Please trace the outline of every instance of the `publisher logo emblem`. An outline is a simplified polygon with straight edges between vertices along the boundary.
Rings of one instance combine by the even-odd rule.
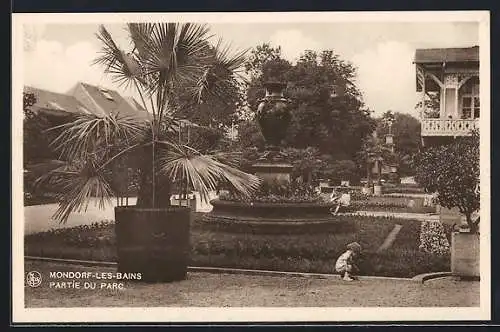
[[[30,271],[27,275],[27,281],[26,279],[27,284],[31,287],[36,287],[40,286],[41,282],[42,282],[42,278],[41,274],[37,271]]]

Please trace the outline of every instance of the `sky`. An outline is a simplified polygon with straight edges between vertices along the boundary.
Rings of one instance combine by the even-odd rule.
[[[412,62],[416,48],[470,47],[479,44],[479,24],[472,22],[361,22],[301,23],[232,23],[210,24],[211,30],[215,37],[220,37],[236,50],[251,48],[264,42],[268,42],[275,46],[281,46],[283,56],[293,62],[305,50],[320,50],[331,49],[344,60],[352,63],[357,69],[356,83],[362,93],[364,102],[377,116],[389,110],[405,113],[416,114],[414,107],[418,99],[415,89],[415,68]],[[124,95],[137,97],[135,93],[118,88],[103,72],[103,68],[90,63],[99,55],[100,43],[95,35],[98,29],[97,24],[32,24],[24,26],[24,84],[56,92],[66,93],[79,81],[115,89]],[[121,47],[128,50],[130,46],[123,24],[104,24]]]

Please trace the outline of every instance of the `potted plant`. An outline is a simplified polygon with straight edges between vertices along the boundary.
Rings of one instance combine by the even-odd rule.
[[[479,277],[479,250],[480,246],[479,235],[479,219],[477,215],[480,205],[479,178],[480,171],[479,158],[479,133],[476,129],[471,136],[459,137],[451,144],[443,146],[430,147],[417,155],[414,162],[416,167],[416,180],[429,192],[436,192],[436,198],[440,206],[450,209],[457,209],[464,218],[464,223],[458,226],[452,233],[451,254],[451,270],[455,275],[463,277]]]
[[[61,155],[51,171],[40,178],[40,182],[59,183],[65,190],[59,197],[59,208],[54,216],[64,223],[71,212],[85,209],[91,199],[97,199],[101,208],[114,196],[123,195],[110,185],[109,178],[121,174],[119,165],[124,164],[139,171],[137,204],[133,206],[116,206],[115,213],[118,260],[118,271],[123,272],[142,272],[142,281],[169,281],[185,279],[190,250],[189,237],[190,207],[172,207],[170,200],[174,187],[183,188],[185,195],[188,187],[198,192],[203,200],[209,201],[209,193],[221,184],[247,197],[260,186],[260,179],[228,165],[231,159],[219,153],[215,154],[202,153],[180,139],[179,110],[190,110],[210,96],[223,99],[227,93],[234,93],[238,71],[245,61],[244,52],[230,56],[227,48],[210,45],[208,26],[186,23],[131,24],[126,25],[132,47],[128,53],[120,49],[104,26],[100,27],[97,36],[102,45],[100,55],[95,61],[118,83],[135,89],[146,112],[131,114],[116,113],[99,116],[85,114],[62,126],[62,133],[51,143]]]

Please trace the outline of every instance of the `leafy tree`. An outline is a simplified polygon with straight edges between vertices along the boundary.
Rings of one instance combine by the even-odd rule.
[[[273,62],[273,63],[280,62],[285,63],[281,56],[281,46],[275,47],[272,46],[268,43],[264,43],[257,46],[253,49],[245,64],[245,69],[246,73],[250,76],[251,82],[258,81],[264,79],[263,74],[264,76],[265,67],[267,64]],[[267,78],[273,75],[270,73],[266,73]]]
[[[23,157],[24,179],[24,191],[26,195],[36,200],[53,195],[54,190],[58,190],[53,184],[37,185],[37,178],[50,171],[54,164],[49,161],[55,159],[59,156],[51,145],[51,141],[62,131],[58,127],[73,120],[72,114],[60,113],[49,113],[42,110],[37,110],[33,108],[37,100],[36,95],[32,93],[23,92]]]
[[[423,110],[422,116],[425,118],[439,118],[440,114],[440,96],[439,92],[427,92],[424,101],[421,100],[416,104],[415,109],[418,111]]]
[[[300,149],[304,149],[310,146],[317,148],[321,153],[328,153],[339,159],[352,159],[360,148],[364,137],[374,129],[374,122],[370,117],[370,111],[364,108],[360,92],[353,82],[356,75],[355,68],[350,64],[342,60],[332,50],[326,50],[319,53],[312,51],[305,51],[295,66],[281,58],[280,49],[265,44],[253,50],[253,61],[247,63],[247,72],[252,73],[247,94],[248,103],[254,111],[265,92],[262,85],[267,80],[284,80],[289,84],[284,94],[291,100],[292,120],[285,142],[286,146]],[[336,95],[332,94],[336,88]]]
[[[247,120],[249,121],[240,122],[238,126],[238,141],[240,149],[246,149],[252,147],[256,147],[259,149],[263,149],[265,145],[265,141],[260,129],[256,121],[254,120]]]
[[[24,117],[23,122],[23,162],[25,169],[29,167],[29,165],[48,159],[52,159],[55,154],[49,147],[50,142],[48,137],[51,135],[46,131],[53,125],[58,124],[52,119],[43,114],[38,113],[33,110],[32,107],[36,102],[36,96],[32,93],[23,93],[23,113]]]
[[[317,149],[312,147],[304,149],[288,148],[285,151],[291,161],[293,167],[294,167],[291,175],[293,179],[301,178],[304,183],[310,184],[319,177],[323,166],[324,161],[322,157]]]
[[[392,120],[391,132],[394,137],[395,156],[398,164],[399,164],[399,172],[403,175],[413,175],[415,171],[412,166],[410,161],[412,156],[420,151],[421,147],[421,125],[418,119],[408,114],[388,111],[378,120],[377,133],[379,137],[384,137],[389,132],[388,119]]]
[[[336,183],[340,183],[340,181],[344,180],[353,181],[358,180],[357,171],[357,166],[355,162],[351,160],[338,160],[330,163],[329,167],[325,173],[325,177],[332,180]]]
[[[479,133],[476,129],[470,137],[459,137],[452,144],[427,148],[416,156],[413,161],[416,168],[416,181],[422,185],[428,192],[437,192],[437,199],[439,204],[447,208],[452,208],[457,207],[465,217],[471,232],[477,232],[479,220],[472,220],[472,214],[479,209],[480,205],[479,182],[480,168],[479,161]]]

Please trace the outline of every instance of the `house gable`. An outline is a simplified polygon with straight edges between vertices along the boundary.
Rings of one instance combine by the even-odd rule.
[[[24,86],[24,93],[34,93],[37,102],[32,106],[32,110],[39,113],[40,111],[56,115],[75,114],[88,114],[89,110],[73,96],[49,91],[28,86]]]
[[[95,115],[100,116],[111,115],[111,114],[127,116],[138,116],[142,118],[148,117],[148,113],[134,101],[136,106],[118,93],[117,91],[96,86],[85,83],[79,83],[69,92],[76,98],[92,110]]]
[[[444,48],[422,49],[417,49],[415,53],[415,63],[436,63],[440,64],[444,62],[445,63],[468,62],[479,62],[479,49],[478,45],[473,47],[463,48]]]

